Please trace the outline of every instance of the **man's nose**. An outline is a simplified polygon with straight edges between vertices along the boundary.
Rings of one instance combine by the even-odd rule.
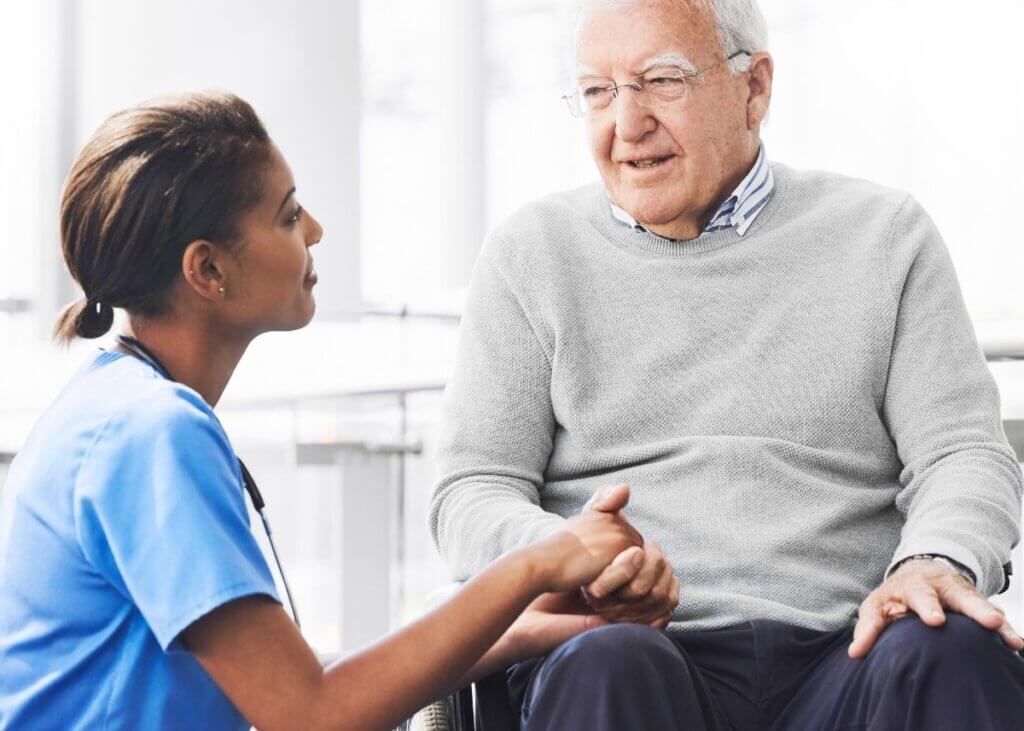
[[[649,110],[638,103],[634,89],[628,85],[620,88],[616,99],[612,101],[615,105],[615,134],[622,142],[637,142],[646,134],[655,130],[657,123]]]

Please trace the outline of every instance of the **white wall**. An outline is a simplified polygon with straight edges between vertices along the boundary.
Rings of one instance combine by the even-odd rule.
[[[323,284],[317,291],[319,319],[357,310],[359,299],[359,4],[353,0],[291,0],[287,3],[268,0],[179,0],[172,2],[140,2],[136,0],[78,0],[80,37],[77,70],[79,97],[76,125],[80,144],[113,111],[159,94],[196,89],[218,88],[233,91],[252,103],[293,169],[301,202],[324,224],[325,236],[315,255]]]

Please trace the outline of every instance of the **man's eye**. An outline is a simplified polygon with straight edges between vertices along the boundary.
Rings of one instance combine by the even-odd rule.
[[[646,80],[646,84],[650,86],[661,87],[668,87],[680,85],[684,83],[682,78],[678,77],[655,77]]]
[[[596,86],[591,86],[583,88],[583,95],[586,97],[592,97],[599,96],[604,93],[608,91],[608,87]]]

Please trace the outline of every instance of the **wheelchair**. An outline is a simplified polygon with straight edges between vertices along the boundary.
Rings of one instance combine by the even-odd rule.
[[[518,725],[515,721],[516,715],[511,707],[504,671],[499,671],[476,682],[447,697],[437,700],[420,711],[414,719],[413,728],[425,731],[514,731]]]
[[[512,708],[509,698],[505,671],[501,670],[479,680],[446,697],[437,700],[420,710],[410,721],[408,727],[415,731],[504,731],[514,731],[518,726],[518,714]],[[428,611],[458,591],[461,583],[455,582],[438,588],[429,596],[424,604],[424,611]]]

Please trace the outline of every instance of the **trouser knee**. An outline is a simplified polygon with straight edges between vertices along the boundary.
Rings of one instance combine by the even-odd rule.
[[[615,624],[585,632],[560,646],[540,664],[530,684],[522,709],[524,726],[529,729],[576,729],[669,728],[703,729],[701,705],[690,666],[675,644],[662,632],[640,625]]]
[[[972,619],[956,613],[948,613],[945,624],[939,627],[930,627],[913,615],[896,622],[886,629],[871,652],[875,656],[876,664],[895,674],[913,673],[920,675],[920,670],[927,669],[929,676],[954,678],[998,665],[1000,659],[1005,659],[1008,651],[998,634],[980,625]]]
[[[654,672],[671,671],[675,666],[685,667],[685,663],[674,643],[664,633],[643,625],[623,624],[612,624],[583,633],[568,641],[555,650],[545,661],[547,672],[583,672],[592,680],[596,677],[605,677],[618,681],[628,682]]]
[[[1006,646],[998,634],[961,615],[949,613],[943,627],[928,627],[915,616],[898,621],[885,630],[868,656],[865,684],[869,697],[874,698],[876,728],[972,729],[976,730],[1017,728],[1020,723],[1020,709],[1024,707],[1024,660]]]

